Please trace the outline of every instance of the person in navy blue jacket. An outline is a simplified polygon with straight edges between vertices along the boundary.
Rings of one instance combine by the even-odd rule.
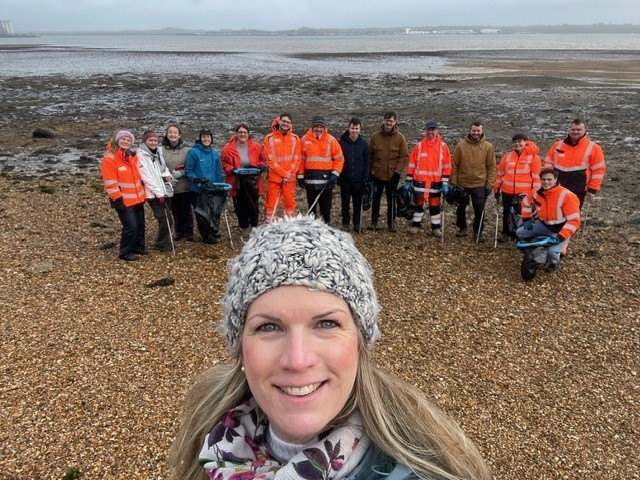
[[[369,176],[369,153],[368,144],[360,134],[361,130],[361,121],[357,116],[350,119],[348,130],[343,133],[339,140],[344,156],[344,165],[337,183],[341,188],[342,230],[351,231],[350,203],[353,202],[353,231],[360,233],[361,229],[362,202],[364,186]]]
[[[199,137],[195,142],[186,159],[185,172],[189,182],[197,225],[203,242],[212,244],[217,243],[220,215],[226,202],[226,192],[213,190],[206,185],[221,184],[225,181],[219,152],[212,147],[212,134],[211,130],[204,128],[199,131]]]

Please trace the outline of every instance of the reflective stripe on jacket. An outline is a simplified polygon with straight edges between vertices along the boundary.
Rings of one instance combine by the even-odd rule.
[[[108,151],[103,158],[100,166],[100,170],[105,190],[112,202],[122,197],[124,205],[128,207],[136,205],[145,202],[146,197],[138,166],[138,157],[133,153],[125,160],[125,152],[121,149],[114,153]]]
[[[525,220],[529,219],[533,216],[544,222],[549,229],[561,235],[564,239],[568,239],[576,232],[579,227],[581,222],[580,215],[580,203],[578,197],[569,190],[559,185],[557,185],[547,190],[539,189],[531,192],[522,200],[522,219]]]
[[[344,158],[341,147],[338,141],[325,130],[319,138],[316,138],[311,128],[302,138],[302,147],[301,160],[297,175],[298,179],[304,178],[305,187],[312,189],[322,189],[326,184],[327,180],[333,175],[337,178],[341,173],[344,163]]]
[[[441,138],[439,133],[432,142],[425,138],[414,146],[411,153],[407,169],[407,180],[413,180],[414,184],[414,191],[425,195],[429,193],[439,194],[441,190],[441,183],[443,180],[447,181],[451,174],[451,157],[449,147]],[[439,184],[439,187],[431,187],[432,183]]]
[[[604,154],[602,147],[585,136],[580,139],[577,145],[568,144],[568,138],[562,141],[558,141],[550,148],[544,161],[544,168],[555,168],[561,172],[560,183],[573,191],[579,192],[586,191],[597,192],[601,187],[606,169]],[[570,183],[575,184],[574,188]]]
[[[514,195],[521,194],[527,194],[540,188],[540,182],[541,160],[538,155],[539,149],[533,142],[527,141],[524,149],[520,155],[514,150],[504,155],[498,165],[494,192],[501,191],[506,194]]]
[[[272,124],[272,132],[266,135],[263,142],[263,149],[267,160],[268,172],[268,180],[279,183],[286,178],[293,180],[300,164],[301,144],[299,137],[290,130],[285,136],[278,129],[277,124]]]

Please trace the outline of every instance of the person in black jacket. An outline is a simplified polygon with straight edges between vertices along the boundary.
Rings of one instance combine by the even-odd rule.
[[[357,116],[350,119],[348,130],[343,133],[339,140],[344,156],[344,165],[337,183],[341,188],[342,230],[351,231],[350,203],[353,202],[353,228],[355,232],[361,233],[361,223],[363,188],[369,177],[369,153],[368,144],[360,134],[361,130],[361,121]]]

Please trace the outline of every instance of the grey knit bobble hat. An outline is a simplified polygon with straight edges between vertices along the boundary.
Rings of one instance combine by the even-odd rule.
[[[380,335],[377,324],[379,307],[374,289],[371,269],[366,259],[357,249],[350,235],[326,225],[323,221],[307,216],[298,216],[277,221],[254,230],[252,236],[239,255],[229,262],[230,270],[226,292],[222,301],[223,315],[221,330],[228,340],[230,351],[234,358],[238,358],[240,338],[243,332],[248,307],[260,295],[279,286],[303,286],[335,294],[345,300],[350,307],[354,320],[360,331],[366,347],[370,348]]]

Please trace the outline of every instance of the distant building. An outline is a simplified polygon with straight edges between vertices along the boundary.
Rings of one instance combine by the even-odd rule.
[[[13,35],[14,31],[12,26],[11,21],[5,20],[0,20],[0,35]]]

